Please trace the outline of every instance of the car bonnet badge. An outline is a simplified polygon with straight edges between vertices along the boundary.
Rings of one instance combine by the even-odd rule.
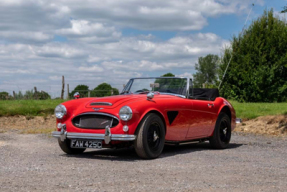
[[[100,110],[105,108],[92,108],[96,111],[99,111]]]

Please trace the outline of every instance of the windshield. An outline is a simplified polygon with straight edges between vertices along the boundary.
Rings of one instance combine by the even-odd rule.
[[[151,91],[156,91],[161,93],[182,95],[185,96],[186,94],[187,79],[185,78],[144,78],[142,79],[131,79],[126,86],[123,91],[122,94],[130,93],[137,94],[143,93],[147,93]]]

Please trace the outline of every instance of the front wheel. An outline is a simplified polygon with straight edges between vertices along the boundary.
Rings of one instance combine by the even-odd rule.
[[[216,124],[213,135],[212,136],[209,141],[212,148],[219,149],[226,149],[229,144],[231,137],[231,124],[230,119],[227,114],[223,113],[220,113],[216,122]]]
[[[143,119],[140,125],[137,135],[137,137],[134,144],[136,153],[142,158],[147,159],[152,159],[157,158],[161,154],[164,147],[165,139],[165,132],[164,125],[161,118],[157,115],[153,113],[150,113]]]
[[[86,149],[87,148],[71,148],[70,146],[71,140],[67,139],[66,139],[63,141],[61,141],[60,137],[58,140],[59,145],[63,152],[67,153],[68,154],[79,154],[83,153]]]

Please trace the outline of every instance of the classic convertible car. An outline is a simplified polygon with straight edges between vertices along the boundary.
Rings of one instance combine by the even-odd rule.
[[[100,149],[100,148],[123,147],[134,146],[136,153],[142,158],[150,159],[159,157],[164,147],[165,143],[176,144],[194,141],[209,141],[212,148],[221,149],[227,148],[231,138],[231,132],[241,120],[236,118],[235,111],[231,104],[226,99],[219,97],[218,89],[196,89],[192,87],[192,80],[189,78],[158,77],[160,78],[131,78],[122,91],[121,95],[96,98],[78,98],[78,94],[74,95],[76,99],[64,102],[55,108],[55,115],[57,119],[57,130],[52,133],[54,137],[58,138],[58,142],[61,149],[68,154],[74,154],[83,153],[86,148]]]

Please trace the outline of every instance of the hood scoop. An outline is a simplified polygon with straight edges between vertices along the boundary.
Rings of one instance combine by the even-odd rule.
[[[106,102],[93,102],[89,105],[92,106],[100,106],[98,105],[103,106],[112,106],[112,103]]]

